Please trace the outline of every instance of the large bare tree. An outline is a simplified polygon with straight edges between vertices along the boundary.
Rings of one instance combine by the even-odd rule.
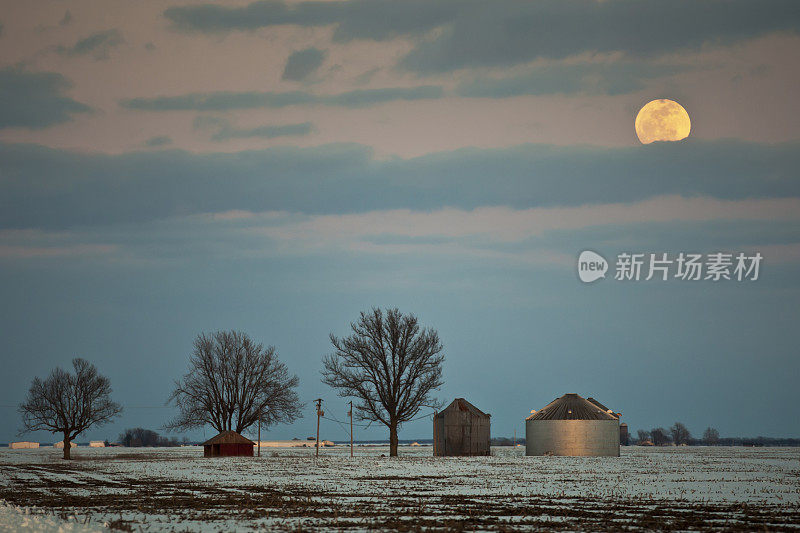
[[[219,432],[230,430],[242,433],[260,420],[263,426],[268,427],[276,423],[289,423],[302,416],[302,406],[295,391],[298,381],[297,377],[289,374],[286,365],[279,361],[274,346],[266,347],[253,341],[247,334],[236,331],[220,331],[214,333],[198,335],[194,342],[194,349],[190,358],[189,371],[182,379],[177,381],[168,402],[176,404],[180,412],[176,419],[166,425],[167,429],[189,429],[210,425]]]
[[[363,420],[376,421],[388,426],[390,434],[390,456],[397,456],[399,426],[415,417],[423,406],[440,407],[439,403],[430,394],[442,385],[442,365],[444,357],[437,332],[432,329],[421,329],[417,318],[411,314],[403,314],[397,309],[382,310],[374,308],[369,312],[362,312],[358,321],[351,324],[352,334],[341,339],[331,334],[330,338],[335,352],[323,359],[323,383],[337,389],[339,396],[355,398],[361,402],[355,405],[357,414]]]
[[[63,459],[70,459],[71,442],[80,434],[93,426],[99,426],[109,422],[122,412],[122,407],[110,399],[111,389],[109,379],[100,375],[94,365],[81,358],[77,358],[72,361],[74,374],[59,368],[54,369],[48,378],[42,380],[38,377],[33,380],[25,400],[19,407],[23,422],[23,432],[42,430],[63,434]]]

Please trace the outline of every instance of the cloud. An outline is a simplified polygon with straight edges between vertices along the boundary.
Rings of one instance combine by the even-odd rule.
[[[302,81],[306,79],[318,69],[322,64],[326,55],[325,51],[315,48],[310,48],[294,52],[288,58],[282,77],[283,80],[298,81]]]
[[[24,259],[78,257],[109,255],[115,251],[115,247],[108,245],[85,245],[63,246],[33,246],[26,244],[16,246],[12,246],[0,244],[0,259]]]
[[[476,5],[475,0],[355,0],[325,2],[311,1],[292,3],[276,0],[256,1],[246,6],[222,6],[214,4],[199,4],[168,8],[163,13],[177,28],[187,31],[222,32],[237,30],[253,30],[264,27],[289,24],[309,27],[335,25],[334,40],[340,42],[358,39],[387,40],[398,36],[419,34],[453,20],[465,6]]]
[[[162,135],[160,136],[156,136],[152,137],[145,141],[144,145],[147,147],[161,147],[172,144],[172,140],[170,136]]]
[[[401,36],[420,36],[438,27],[439,35],[421,42],[400,64],[406,69],[422,73],[439,73],[461,68],[520,64],[539,58],[563,58],[587,52],[619,52],[635,56],[652,56],[684,50],[695,50],[705,45],[725,45],[779,31],[797,33],[800,28],[800,16],[794,0],[766,0],[759,2],[748,0],[675,0],[668,2],[657,0],[536,0],[498,0],[490,3],[472,0],[350,0],[326,2],[308,1],[293,3],[269,0],[236,7],[202,4],[169,8],[163,14],[177,27],[185,31],[224,32],[291,24],[302,26],[335,26],[334,40],[341,42],[356,39],[386,40]]]
[[[300,136],[309,135],[313,130],[313,125],[309,122],[292,124],[274,125],[267,125],[250,128],[238,128],[234,126],[226,119],[219,117],[212,117],[200,116],[195,119],[194,124],[195,129],[210,129],[215,130],[210,139],[219,142],[233,139],[252,138],[263,138],[268,139],[289,136]]]
[[[788,229],[787,224],[800,221],[800,198],[744,200],[723,200],[707,197],[684,197],[672,195],[655,197],[637,202],[560,207],[517,209],[506,207],[481,207],[470,210],[447,208],[424,212],[405,209],[334,215],[302,216],[284,215],[282,221],[269,212],[264,219],[255,214],[249,220],[256,232],[295,244],[299,247],[311,246],[336,247],[338,241],[364,241],[391,244],[438,244],[469,238],[473,244],[480,242],[487,244],[522,242],[556,232],[559,239],[565,234],[596,228],[611,228],[619,238],[621,226],[637,227],[642,224],[663,225],[674,232],[676,225],[696,227],[700,224],[712,222],[763,222]],[[792,242],[800,241],[800,228],[794,223],[789,234],[782,235]],[[739,237],[751,242],[754,235],[743,232],[740,224],[734,224]],[[770,232],[760,232],[761,237],[769,242]],[[555,244],[558,239],[547,239],[547,245]],[[684,229],[681,233],[685,236],[691,229]]]
[[[64,95],[67,89],[71,88],[71,83],[61,74],[53,72],[30,72],[18,67],[8,67],[0,70],[0,128],[21,127],[38,129],[72,120],[74,114],[91,112],[91,108]]]
[[[461,68],[507,66],[528,62],[539,58],[560,59],[584,53],[608,53],[619,52],[632,57],[650,57],[686,50],[697,50],[706,45],[726,45],[774,32],[783,31],[797,33],[800,28],[800,14],[792,0],[768,0],[757,5],[747,0],[678,0],[667,2],[656,0],[573,0],[566,2],[559,0],[509,0],[501,6],[485,3],[456,19],[434,39],[420,44],[401,61],[401,68],[421,73],[441,73]]]
[[[145,258],[173,258],[176,249],[192,257],[211,254],[228,257],[267,257],[351,253],[381,255],[452,256],[492,258],[509,262],[574,264],[576,252],[588,246],[609,254],[624,250],[651,253],[680,251],[707,252],[722,250],[770,252],[769,263],[800,261],[800,198],[744,200],[720,200],[708,197],[689,198],[672,195],[625,203],[519,209],[507,207],[481,207],[469,210],[447,207],[428,211],[398,209],[342,214],[311,215],[283,211],[251,212],[238,210],[176,217],[139,224],[76,229],[68,231],[15,230],[0,231],[0,258],[22,259],[73,256]]]
[[[800,147],[797,143],[765,145],[729,141],[709,142],[682,142],[620,148],[524,145],[506,149],[464,149],[409,159],[375,160],[369,147],[351,144],[326,145],[309,148],[281,147],[232,153],[193,153],[176,150],[145,151],[114,155],[74,152],[31,145],[0,144],[0,228],[50,228],[146,221],[196,213],[285,210],[316,214],[333,214],[398,209],[430,210],[445,207],[472,209],[483,206],[506,206],[517,209],[633,202],[664,195],[707,196],[725,200],[800,197]]]
[[[318,95],[302,91],[282,92],[230,92],[196,93],[182,95],[127,99],[120,102],[121,106],[128,109],[147,111],[180,111],[184,110],[205,111],[222,111],[259,108],[278,108],[301,105],[317,105],[353,108],[365,107],[388,102],[430,99],[437,99],[443,97],[443,88],[436,86],[419,86],[410,88],[391,88],[356,90],[332,95]]]
[[[645,88],[648,81],[690,70],[691,66],[665,65],[642,62],[616,62],[614,63],[595,63],[557,64],[530,68],[517,75],[502,77],[480,77],[460,84],[456,90],[457,94],[468,97],[501,98],[523,95],[582,94],[593,94],[614,95],[630,93]]]
[[[106,31],[97,32],[85,38],[80,40],[70,47],[60,46],[56,49],[61,55],[71,56],[90,55],[96,60],[101,60],[108,59],[110,50],[124,42],[122,35],[117,29],[111,29]]]

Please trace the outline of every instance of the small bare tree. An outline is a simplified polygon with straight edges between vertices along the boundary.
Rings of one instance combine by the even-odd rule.
[[[637,432],[637,443],[641,445],[650,440],[650,432],[640,429]]]
[[[703,434],[703,440],[707,446],[713,446],[719,443],[719,431],[712,427],[708,427]]]
[[[687,427],[683,423],[679,422],[675,422],[675,423],[670,429],[670,433],[672,437],[673,442],[677,445],[689,445],[691,438],[691,434]]]
[[[669,444],[670,440],[668,433],[664,428],[658,427],[659,428],[654,428],[650,431],[650,435],[653,443],[656,446],[661,446]]]
[[[442,385],[442,365],[444,357],[437,332],[431,329],[420,329],[417,318],[413,314],[402,315],[398,309],[388,309],[385,314],[379,309],[374,308],[368,313],[362,312],[358,321],[351,324],[352,335],[344,338],[330,337],[335,352],[323,359],[323,383],[337,389],[339,396],[357,398],[361,402],[354,406],[358,415],[362,420],[376,421],[388,426],[390,434],[390,456],[397,456],[398,440],[398,427],[404,422],[412,420],[424,406],[437,407],[441,405],[429,396]]]
[[[80,434],[92,426],[99,426],[109,422],[122,412],[122,407],[110,399],[111,389],[109,380],[98,373],[94,365],[81,358],[77,358],[72,361],[74,375],[57,367],[45,381],[37,377],[33,380],[25,401],[19,407],[23,422],[23,432],[42,430],[63,434],[63,459],[70,459],[71,442]]]
[[[279,360],[274,347],[256,343],[246,334],[235,331],[221,331],[211,334],[201,334],[194,340],[194,351],[190,358],[189,371],[182,380],[178,380],[168,402],[176,405],[180,412],[176,419],[167,424],[165,428],[183,430],[210,425],[219,432],[230,430],[242,433],[259,421],[266,427],[276,423],[289,423],[302,416],[302,406],[295,391],[299,381],[297,377],[290,375],[285,365]]]

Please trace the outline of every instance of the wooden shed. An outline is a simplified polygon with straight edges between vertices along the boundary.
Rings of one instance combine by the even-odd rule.
[[[434,416],[434,456],[483,456],[490,455],[490,415],[483,412],[462,398],[456,398],[450,405]]]
[[[225,431],[203,443],[204,451],[204,457],[239,456],[253,456],[253,450],[254,442],[233,431]]]

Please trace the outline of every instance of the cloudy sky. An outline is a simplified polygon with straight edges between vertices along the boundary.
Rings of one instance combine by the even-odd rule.
[[[632,430],[685,422],[697,436],[710,424],[724,435],[800,436],[800,410],[796,401],[800,310],[800,34],[800,12],[796,0],[371,0],[222,2],[4,1],[0,16],[0,313],[4,370],[0,375],[0,441],[14,440],[21,423],[15,409],[33,379],[81,355],[111,378],[115,396],[127,409],[119,421],[82,437],[114,439],[125,427],[159,428],[174,413],[163,406],[173,381],[185,372],[193,338],[202,331],[236,328],[275,348],[299,381],[307,417],[292,425],[270,428],[268,438],[306,437],[315,431],[310,400],[323,397],[328,414],[344,420],[347,402],[320,383],[321,357],[330,352],[328,333],[343,335],[361,310],[395,305],[438,330],[447,354],[441,400],[464,397],[492,415],[493,435],[523,434],[525,415],[568,391],[595,397],[622,413]],[[621,253],[683,253],[762,253],[758,281],[613,280],[615,258]],[[643,104],[660,97],[680,102],[692,118],[691,136],[683,141],[639,144],[633,122]],[[594,249],[612,262],[607,278],[583,285],[575,272],[579,252]],[[403,426],[400,438],[430,438],[429,419]],[[343,427],[323,422],[323,438],[345,439]],[[373,426],[356,438],[384,438],[387,432]],[[55,440],[44,432],[27,438]]]

